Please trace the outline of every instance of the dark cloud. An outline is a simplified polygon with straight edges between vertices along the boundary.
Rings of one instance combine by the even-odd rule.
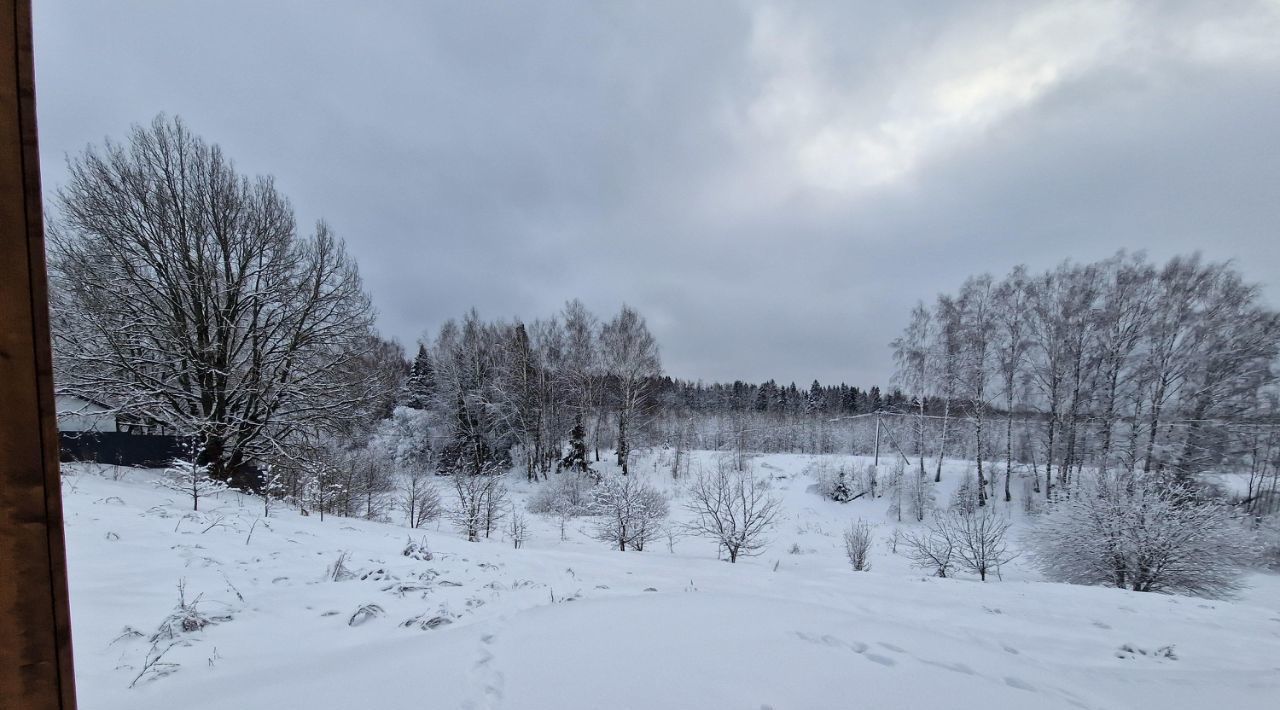
[[[245,171],[274,174],[305,223],[323,216],[349,242],[378,305],[383,332],[408,342],[473,305],[491,317],[539,317],[576,295],[604,316],[626,301],[642,310],[661,340],[667,370],[681,377],[886,382],[891,368],[886,344],[899,330],[913,301],[955,288],[971,272],[1103,257],[1122,248],[1164,256],[1197,248],[1213,259],[1234,258],[1249,277],[1275,288],[1280,252],[1280,10],[1275,3],[991,3],[943,10],[928,3],[755,4],[751,3],[522,3],[284,4],[280,3],[37,3],[36,31],[41,131],[46,185],[61,183],[65,155],[163,111],[182,115],[195,130],[223,145]]]

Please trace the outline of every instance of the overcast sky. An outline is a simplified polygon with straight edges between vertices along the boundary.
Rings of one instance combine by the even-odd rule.
[[[1160,257],[1199,249],[1211,259],[1234,259],[1276,306],[1280,275],[1280,2],[999,2],[609,3],[559,2],[186,2],[34,3],[39,124],[46,191],[63,183],[66,156],[167,111],[225,149],[245,172],[274,174],[305,226],[323,216],[354,252],[379,312],[380,329],[408,345],[473,305],[486,317],[540,318],[575,296],[605,317],[627,302],[643,313],[660,341],[667,372],[685,378],[886,383],[892,370],[887,343],[899,332],[914,301],[955,289],[969,273],[1101,258],[1123,247]]]

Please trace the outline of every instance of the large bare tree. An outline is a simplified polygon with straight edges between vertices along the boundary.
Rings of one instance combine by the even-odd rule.
[[[221,149],[193,134],[181,120],[159,116],[148,126],[135,126],[125,143],[107,142],[68,160],[69,181],[55,198],[56,216],[50,226],[50,258],[54,295],[54,333],[58,381],[61,390],[117,407],[121,412],[160,423],[199,440],[198,461],[222,476],[254,458],[279,450],[292,434],[325,430],[366,407],[378,384],[357,365],[376,341],[369,337],[373,313],[354,262],[322,221],[311,236],[299,236],[291,206],[268,177],[242,176]]]

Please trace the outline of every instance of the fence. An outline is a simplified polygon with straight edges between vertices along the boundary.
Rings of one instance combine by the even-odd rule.
[[[118,432],[61,432],[59,438],[60,460],[64,462],[81,461],[149,468],[166,466],[175,458],[184,454],[184,446],[190,441],[186,438],[170,435],[134,434]]]

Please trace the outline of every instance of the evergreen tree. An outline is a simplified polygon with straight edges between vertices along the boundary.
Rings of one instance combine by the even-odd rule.
[[[413,362],[406,388],[405,405],[417,409],[424,409],[429,407],[435,390],[434,371],[427,348],[424,344],[420,343],[418,352]]]
[[[581,413],[575,418],[575,425],[569,435],[569,451],[561,461],[561,466],[567,470],[588,473],[592,472],[589,466],[586,439],[586,431],[582,421]]]
[[[818,380],[815,379],[810,387],[807,398],[806,407],[807,411],[814,413],[822,413],[825,409],[825,396],[824,391]]]

